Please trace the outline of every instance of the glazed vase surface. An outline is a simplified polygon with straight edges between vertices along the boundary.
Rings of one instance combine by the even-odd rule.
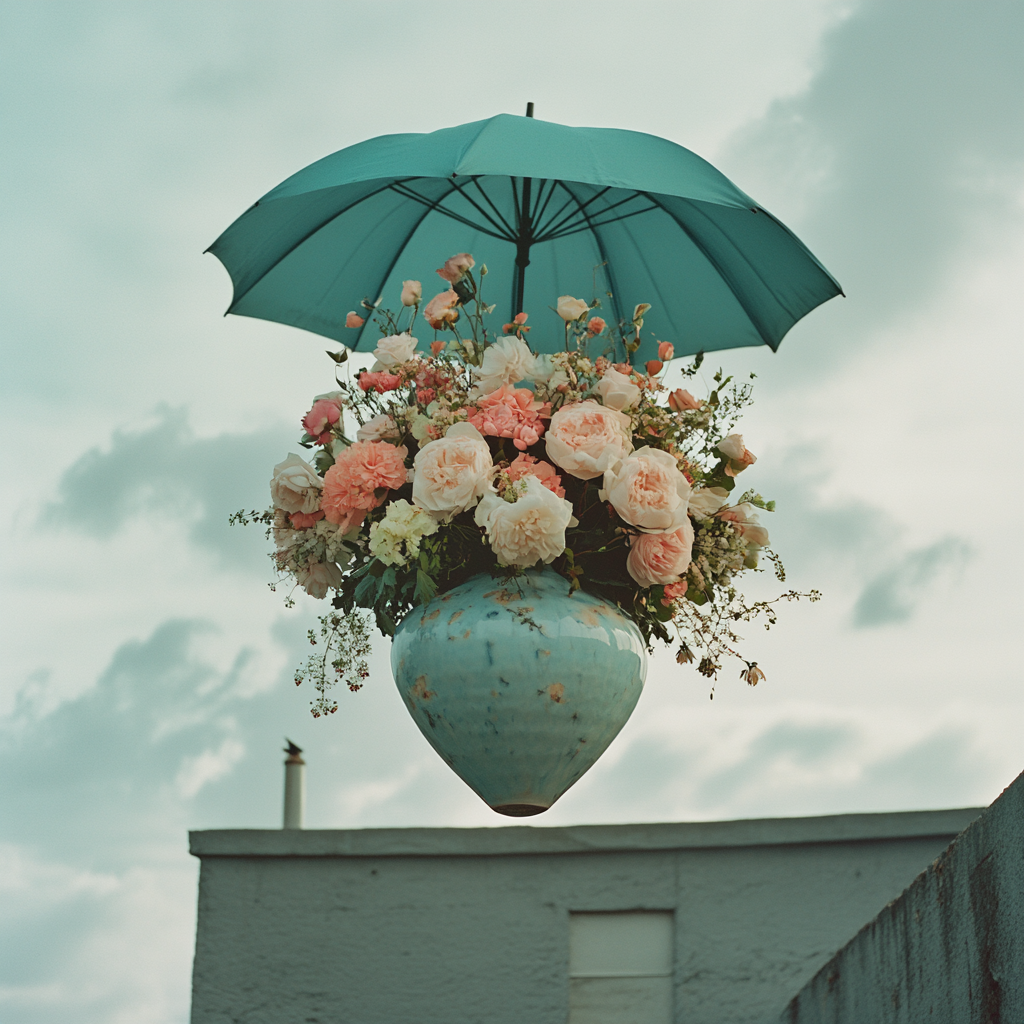
[[[520,817],[545,811],[593,766],[629,718],[639,698],[646,674],[646,652],[638,628],[615,605],[580,591],[570,596],[568,581],[551,570],[531,570],[507,583],[482,574],[409,613],[396,630],[391,656],[394,678],[412,717],[440,757],[497,812]]]

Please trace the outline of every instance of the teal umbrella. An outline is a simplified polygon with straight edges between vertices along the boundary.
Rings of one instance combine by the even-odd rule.
[[[364,299],[397,309],[402,279],[422,280],[425,300],[449,286],[433,273],[450,255],[468,251],[489,268],[483,300],[497,305],[502,320],[524,309],[531,314],[531,347],[551,352],[565,345],[560,323],[548,310],[563,293],[587,300],[598,297],[606,320],[631,319],[635,303],[649,302],[639,359],[654,358],[656,339],[672,341],[677,355],[765,343],[775,350],[788,330],[807,313],[841,291],[840,286],[793,233],[702,158],[666,139],[628,130],[570,127],[534,119],[530,109],[526,117],[505,114],[427,134],[384,135],[340,150],[291,176],[248,209],[209,247],[231,275],[235,293],[228,312],[293,325],[336,340],[355,350],[373,349],[378,335],[370,322],[360,329],[345,328],[346,314]]]

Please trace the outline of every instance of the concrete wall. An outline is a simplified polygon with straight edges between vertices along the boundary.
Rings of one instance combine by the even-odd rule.
[[[895,901],[889,905],[826,964],[792,1002],[782,1019],[789,1024],[901,1024],[928,1020],[929,1024],[1022,1024],[1024,1020],[1024,778],[1023,774]]]
[[[191,850],[202,860],[193,995],[193,1024],[314,1024],[565,1024],[568,1005],[569,912],[573,911],[670,910],[674,912],[673,1017],[688,1024],[775,1021],[792,995],[861,924],[901,891],[980,811],[970,810],[690,824],[453,830],[221,831],[191,833]]]

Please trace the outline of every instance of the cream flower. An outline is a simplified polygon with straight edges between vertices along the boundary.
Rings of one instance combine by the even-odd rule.
[[[565,529],[576,522],[573,517],[571,503],[545,487],[537,477],[530,475],[520,481],[521,494],[512,504],[490,491],[482,497],[475,513],[475,522],[486,531],[493,551],[501,563],[507,566],[533,566],[539,561],[549,563],[565,551]]]
[[[536,366],[537,358],[530,350],[526,342],[516,336],[508,336],[487,347],[470,397],[474,398],[494,392],[506,384],[513,385],[521,381],[529,379]]]
[[[609,367],[595,388],[605,406],[617,410],[622,410],[632,407],[639,399],[641,392],[640,388],[626,375],[621,373],[613,368]]]
[[[413,502],[437,518],[447,519],[475,505],[488,488],[494,469],[489,447],[478,430],[468,423],[456,423],[448,429],[445,436],[421,447],[414,461]]]
[[[698,518],[704,518],[714,515],[728,500],[728,493],[724,488],[714,487],[712,488],[700,488],[692,492],[688,505],[689,513]]]
[[[406,333],[381,338],[373,352],[377,362],[371,369],[371,372],[378,372],[385,369],[392,370],[411,359],[417,345],[417,339]]]
[[[323,486],[323,481],[312,467],[299,456],[290,453],[285,460],[275,466],[270,486],[272,501],[275,506],[288,512],[312,513],[320,507],[320,493]]]
[[[356,435],[357,441],[396,441],[400,436],[400,431],[397,423],[391,415],[384,413],[373,417],[364,424],[358,428]]]
[[[577,320],[586,314],[590,309],[589,305],[585,302],[568,295],[563,295],[558,298],[556,311],[561,318],[567,322]]]
[[[336,564],[329,562],[310,562],[303,566],[297,567],[295,571],[296,579],[309,595],[317,599],[325,598],[329,589],[341,587],[343,579],[341,571]]]
[[[438,523],[427,511],[402,499],[398,499],[387,506],[384,519],[369,526],[369,552],[388,565],[404,565],[418,557],[422,538],[438,531]]]
[[[422,286],[421,282],[414,280],[405,280],[403,284],[400,300],[403,306],[410,306],[419,305],[422,300]]]
[[[769,538],[767,529],[759,524],[759,518],[754,506],[747,501],[735,506],[722,509],[717,513],[717,517],[729,523],[747,544],[760,548],[768,545]]]
[[[555,464],[577,478],[587,480],[599,477],[612,465],[632,450],[629,417],[622,412],[602,406],[591,400],[561,406],[553,415],[545,436],[547,457]]]
[[[657,533],[679,530],[687,521],[687,510],[691,489],[689,482],[679,470],[675,459],[667,452],[645,446],[617,463],[605,472],[600,498],[609,501],[622,519],[646,532]]]
[[[740,472],[756,462],[756,458],[744,445],[742,435],[732,434],[719,443],[717,448],[730,461],[725,470],[728,476],[734,477]]]
[[[555,391],[560,385],[569,383],[568,374],[563,367],[557,364],[551,354],[536,355],[532,370],[523,379],[544,387],[548,391]]]
[[[691,523],[687,520],[678,530],[669,533],[641,534],[631,538],[631,546],[627,561],[627,569],[631,577],[642,587],[650,587],[656,585],[669,585],[679,582],[682,574],[686,572],[691,560],[694,535]]]

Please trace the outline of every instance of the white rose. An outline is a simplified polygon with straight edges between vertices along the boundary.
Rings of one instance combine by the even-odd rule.
[[[599,477],[612,465],[632,450],[630,418],[623,412],[605,407],[592,400],[562,405],[553,415],[545,436],[547,457],[555,464],[577,478],[587,480]]]
[[[714,515],[728,500],[728,493],[724,488],[714,487],[712,488],[701,488],[692,492],[688,507],[689,513],[698,518],[704,518]]]
[[[742,460],[746,449],[743,440],[743,436],[739,434],[731,434],[718,444],[717,449],[729,458],[738,461]]]
[[[589,305],[585,302],[568,295],[563,295],[558,298],[556,311],[561,318],[567,322],[577,320],[587,313],[590,309]]]
[[[436,517],[447,519],[475,505],[487,489],[494,470],[490,449],[478,430],[468,423],[457,423],[450,427],[443,438],[429,442],[420,449],[414,460],[413,502]]]
[[[626,375],[621,373],[613,368],[609,367],[595,389],[600,396],[603,404],[607,407],[618,410],[622,410],[632,407],[639,399],[641,392],[640,388]]]
[[[307,565],[296,570],[296,578],[298,582],[310,596],[319,599],[325,598],[329,589],[339,587],[343,579],[341,571],[337,565],[332,563],[309,562]]]
[[[388,414],[379,414],[368,421],[359,428],[356,435],[358,441],[376,441],[385,440],[389,441],[398,440],[400,433],[397,424],[393,417]]]
[[[485,350],[483,360],[476,379],[476,384],[471,397],[489,394],[506,384],[514,384],[529,378],[535,367],[537,358],[522,339],[510,336],[502,339],[491,345]]]
[[[490,491],[483,496],[475,512],[475,522],[486,531],[493,551],[501,563],[507,566],[533,566],[539,561],[549,563],[565,551],[565,531],[568,525],[575,525],[571,503],[548,490],[536,477],[530,475],[523,478],[524,490],[514,503],[509,503]]]
[[[379,342],[373,353],[377,361],[371,372],[379,372],[385,369],[390,370],[410,360],[418,343],[417,339],[406,333],[384,337]]]
[[[679,471],[675,458],[665,451],[644,446],[617,463],[604,474],[603,488],[599,493],[600,500],[609,501],[622,519],[645,532],[656,533],[677,531],[687,522],[687,511],[691,488],[685,476]]]
[[[759,517],[756,511],[756,507],[746,501],[736,506],[723,509],[717,513],[717,517],[729,523],[737,533],[745,540],[748,545],[760,548],[768,545],[769,537],[767,529],[759,524]]]
[[[323,486],[323,481],[312,467],[298,455],[290,454],[285,460],[274,467],[270,488],[273,505],[290,513],[295,512],[311,513],[318,510],[320,503],[320,492]]]
[[[556,364],[551,354],[542,354],[535,357],[535,361],[532,369],[523,379],[535,384],[545,386],[548,391],[554,391],[562,384],[568,383],[569,378],[564,368]]]
[[[405,280],[403,283],[400,302],[406,307],[418,305],[422,302],[422,287],[421,282],[414,280]]]

